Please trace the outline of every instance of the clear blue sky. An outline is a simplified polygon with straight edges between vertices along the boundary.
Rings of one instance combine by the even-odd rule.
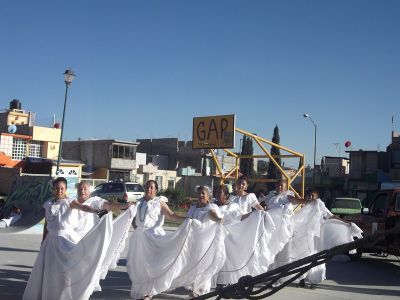
[[[307,111],[318,125],[318,141],[317,162],[323,155],[338,155],[338,150],[332,143],[340,142],[343,155],[345,140],[351,140],[353,150],[383,150],[390,142],[393,114],[395,131],[400,129],[400,1],[201,1],[2,1],[0,11],[0,108],[7,108],[13,97],[21,100],[23,108],[35,112],[38,121],[50,121],[54,113],[61,119],[65,87],[62,74],[67,67],[71,67],[77,75],[69,90],[64,136],[66,141],[81,138],[113,138],[132,141],[138,138],[177,137],[183,140],[191,140],[192,117],[235,113],[237,117],[237,127],[270,139],[276,123],[280,130],[281,144],[306,154],[307,162],[312,163],[313,147],[313,125],[301,115]]]

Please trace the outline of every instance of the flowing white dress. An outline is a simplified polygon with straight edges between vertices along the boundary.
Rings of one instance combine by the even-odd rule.
[[[288,190],[279,194],[273,193],[266,196],[265,201],[268,210],[269,209],[270,209],[283,206],[284,205],[288,205],[290,202],[288,196],[294,196],[294,195],[293,191]]]
[[[112,218],[111,214],[104,216],[96,226],[89,231],[82,240],[75,230],[75,226],[72,222],[77,221],[70,206],[71,199],[61,199],[55,202],[50,198],[44,205],[48,233],[42,244],[24,293],[23,299],[41,299],[45,300],[64,299],[88,299],[92,293],[99,280],[101,266],[105,256],[111,239],[112,231]]]
[[[255,194],[253,193],[249,193],[243,196],[236,195],[232,197],[231,201],[237,203],[239,206],[242,214],[246,214],[252,211],[252,207],[253,208],[259,203]]]
[[[318,199],[307,204],[293,216],[293,234],[285,248],[278,254],[276,261],[276,266],[281,266],[306,257],[321,251],[335,246],[353,241],[354,237],[361,237],[362,231],[354,224],[350,225],[339,220],[329,219],[332,215],[321,200]],[[313,268],[298,279],[303,278],[314,284],[322,282],[325,278],[326,269],[325,263]]]
[[[224,223],[229,233],[225,241],[226,256],[227,256],[225,264],[217,276],[216,280],[218,284],[232,284],[237,283],[240,277],[247,275],[255,276],[267,271],[273,262],[276,255],[284,246],[288,241],[291,235],[290,231],[292,210],[285,206],[267,212],[261,211],[253,211],[250,216],[243,220],[238,222],[237,212],[225,205],[220,207],[221,211],[224,215]],[[229,222],[225,222],[226,217]]]
[[[113,269],[117,267],[117,263],[125,247],[126,241],[128,237],[129,231],[131,227],[132,221],[136,214],[136,206],[132,205],[129,209],[119,215],[118,217],[114,219],[112,224],[113,230],[110,243],[103,261],[99,273],[99,279],[105,279],[109,269]],[[97,291],[101,291],[100,283],[98,282],[93,290]]]
[[[243,215],[239,206],[237,203],[230,201],[226,204],[218,206],[219,210],[223,216],[223,224],[226,225],[231,225],[240,222]]]
[[[151,200],[140,199],[137,210],[136,221],[137,227],[131,236],[127,258],[127,270],[132,282],[131,297],[136,298],[142,298],[146,295],[153,296],[166,290],[183,286],[195,285],[195,289],[201,283],[205,282],[220,270],[225,260],[224,242],[225,232],[222,225],[204,220],[205,224],[189,218],[174,232],[165,232],[161,227],[164,218],[161,212],[161,203],[164,197],[156,197]],[[196,210],[192,215],[201,218],[200,210]]]
[[[124,250],[126,241],[132,221],[136,214],[136,205],[132,205],[128,210],[118,215],[118,217],[114,219],[112,223],[113,229],[111,239],[105,256],[100,268],[99,279],[105,279],[109,269],[116,268],[122,252]],[[73,213],[77,213],[78,217],[78,225],[77,232],[82,239],[100,220],[96,214],[87,213],[79,210],[73,210]],[[98,210],[103,209],[103,204],[108,201],[97,196],[85,200],[82,204],[86,205]],[[93,291],[101,291],[100,281],[95,287]]]
[[[73,210],[74,211],[71,213],[75,213],[79,216],[77,216],[78,220],[78,225],[76,229],[77,233],[82,237],[84,236],[98,223],[99,219],[97,215],[95,214],[89,213],[79,210]],[[84,201],[82,204],[89,206],[97,210],[101,210],[106,200],[103,199],[97,196],[93,197],[91,197]]]

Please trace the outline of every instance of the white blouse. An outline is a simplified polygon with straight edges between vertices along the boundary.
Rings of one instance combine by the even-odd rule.
[[[70,204],[74,199],[65,198],[63,199],[56,200],[54,199],[50,199],[45,202],[43,206],[45,210],[45,216],[47,224],[47,228],[48,234],[60,236],[64,237],[70,241],[76,243],[81,239],[77,233],[78,225],[78,215],[75,210],[70,208]]]
[[[146,229],[153,228],[161,227],[164,223],[164,216],[161,211],[161,202],[168,202],[167,198],[163,196],[158,196],[154,198],[146,201],[144,197],[140,198],[138,201],[137,207],[136,222],[136,226]]]
[[[79,225],[78,227],[79,233],[82,237],[87,233],[96,225],[99,220],[99,218],[97,214],[85,212],[80,210],[77,210]],[[88,199],[81,204],[86,205],[98,210],[102,210],[103,204],[107,201],[97,196],[96,196],[88,198]]]
[[[218,216],[222,218],[223,216],[220,211],[219,207],[215,204],[210,204],[210,203],[203,207],[197,207],[196,205],[192,205],[189,210],[187,214],[187,216],[191,219],[196,219],[202,222],[202,223],[206,221],[210,220],[209,212],[210,210],[214,210]]]
[[[268,195],[265,201],[266,205],[267,205],[267,209],[269,209],[282,206],[288,204],[290,204],[289,197],[290,196],[294,196],[294,195],[293,191],[288,190],[279,194]]]
[[[223,215],[223,223],[226,225],[233,224],[241,221],[242,213],[240,208],[238,204],[233,202],[229,202],[228,204],[224,205],[218,206],[220,210]]]
[[[242,214],[246,214],[252,211],[252,207],[253,208],[259,203],[254,193],[250,193],[243,196],[239,196],[237,195],[232,198],[232,201],[238,204],[240,208],[240,210]]]

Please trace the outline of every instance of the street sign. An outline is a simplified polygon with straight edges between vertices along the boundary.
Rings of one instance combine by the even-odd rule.
[[[207,149],[230,148],[234,148],[235,132],[235,115],[230,115],[211,116],[203,117],[197,117],[193,118],[193,149]]]

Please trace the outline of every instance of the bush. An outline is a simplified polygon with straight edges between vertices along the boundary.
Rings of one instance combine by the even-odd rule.
[[[159,192],[158,195],[161,195],[167,197],[169,201],[169,206],[174,210],[181,207],[186,206],[186,202],[184,193],[182,190],[178,189],[173,189],[169,188]]]

